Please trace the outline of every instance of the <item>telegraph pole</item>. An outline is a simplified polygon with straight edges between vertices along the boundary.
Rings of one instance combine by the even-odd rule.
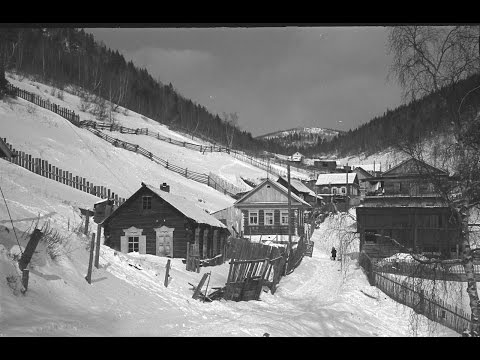
[[[292,230],[291,211],[291,195],[290,176],[290,164],[287,164],[287,168],[288,186],[288,226],[289,240],[289,244],[290,250],[292,247]]]
[[[349,186],[348,177],[350,169],[350,166],[348,166],[348,162],[344,167],[346,174],[346,207],[346,211],[348,214],[349,200]]]

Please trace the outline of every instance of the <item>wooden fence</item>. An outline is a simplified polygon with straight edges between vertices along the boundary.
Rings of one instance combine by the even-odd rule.
[[[111,124],[93,121],[81,121],[79,126],[86,127],[92,127],[101,130],[118,131],[118,132],[127,134],[144,135],[149,136],[162,141],[175,145],[201,152],[228,152],[228,148],[220,146],[214,145],[200,145],[174,139],[164,136],[157,132],[152,131],[147,128],[137,128],[135,129],[122,126],[115,124]]]
[[[194,180],[194,181],[205,184],[229,196],[235,196],[237,195],[224,188],[208,175],[206,174],[200,173],[180,167],[168,161],[157,156],[136,144],[130,143],[110,136],[94,128],[88,127],[86,129],[106,141],[112,144],[116,147],[122,148],[142,155],[171,171],[178,173],[188,179]]]
[[[13,148],[11,144],[7,143],[6,138],[2,139],[15,156],[6,160],[39,175],[61,183],[79,190],[104,199],[107,198],[113,199],[116,206],[118,206],[126,200],[119,196],[105,186],[94,185],[93,182],[87,181],[85,177],[74,175],[70,172],[62,169],[57,166],[53,165],[46,160],[39,158],[32,157],[31,155]]]
[[[44,99],[37,95],[7,83],[8,90],[15,93],[15,95],[53,112],[63,117],[76,126],[85,127],[90,130],[93,126],[94,129],[106,129],[112,131],[121,131],[122,133],[147,135],[180,146],[203,152],[226,152],[238,159],[258,167],[278,176],[287,176],[287,171],[275,169],[268,163],[259,158],[225,147],[214,145],[201,145],[180,141],[163,136],[158,133],[152,132],[145,128],[135,129],[104,123],[100,123],[93,121],[81,121],[78,114],[75,114],[75,112]],[[227,190],[215,181],[210,185],[208,180],[205,184],[231,196],[236,194]],[[308,173],[298,168],[295,168],[296,171]],[[183,170],[177,173],[183,175]],[[201,174],[205,176],[209,175]]]
[[[439,279],[447,281],[458,281],[462,282],[466,281],[466,274],[463,265],[459,264],[442,263],[424,264],[417,262],[392,259],[381,259],[375,263],[375,268],[377,272],[388,273],[430,279]],[[480,265],[474,264],[474,270],[475,278],[480,282]]]
[[[46,100],[35,94],[24,90],[14,86],[8,83],[6,88],[11,92],[13,92],[16,96],[33,103],[41,107],[51,111],[63,117],[78,126],[80,122],[79,115],[72,111],[66,108],[58,106],[58,105]]]
[[[227,250],[227,258],[231,258],[230,267],[225,293],[229,300],[244,301],[253,299],[258,300],[261,293],[261,289],[264,285],[274,294],[281,278],[286,275],[291,274],[300,263],[307,250],[310,242],[302,237],[296,247],[288,252],[288,256],[285,248],[269,246],[259,243],[252,243],[248,239],[240,238],[231,238]]]
[[[432,296],[426,295],[424,291],[420,289],[415,289],[407,285],[398,282],[381,273],[381,268],[377,267],[374,261],[363,252],[360,252],[359,264],[365,271],[370,284],[377,287],[390,297],[396,301],[410,307],[418,313],[422,314],[431,320],[441,324],[461,334],[467,329],[471,328],[471,315],[461,308],[456,305],[449,304],[441,299],[436,299]]]

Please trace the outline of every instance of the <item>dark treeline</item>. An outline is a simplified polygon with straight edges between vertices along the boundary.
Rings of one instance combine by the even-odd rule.
[[[315,146],[299,149],[307,156],[334,154],[345,156],[364,152],[370,154],[383,150],[402,141],[414,142],[433,135],[447,132],[451,127],[447,113],[447,109],[436,93],[420,99],[413,101],[408,104],[400,106],[393,110],[387,110],[382,116],[376,117],[355,129],[338,135],[330,141],[320,140]],[[478,74],[461,81],[456,89],[456,94],[466,94],[480,84],[480,75]],[[480,103],[480,90],[471,92],[464,100],[462,111],[469,108],[472,114],[476,114]],[[456,97],[457,101],[462,99],[462,95]]]
[[[225,121],[218,116],[210,113],[206,108],[187,99],[178,93],[171,84],[164,84],[154,79],[146,70],[136,67],[131,61],[127,62],[117,50],[111,50],[101,43],[96,42],[93,36],[82,29],[66,28],[0,28],[0,54],[6,70],[14,69],[19,72],[35,76],[62,89],[65,85],[76,85],[97,96],[153,119],[174,129],[182,130],[195,135],[204,136],[217,143],[226,144],[233,131],[233,147],[246,150],[259,151],[265,149],[265,144],[261,141],[253,138],[251,133],[241,130],[234,124]]]
[[[75,85],[97,96],[153,119],[174,129],[182,130],[194,135],[208,137],[211,141],[225,145],[229,144],[233,134],[232,148],[258,153],[263,150],[271,152],[290,155],[297,151],[307,156],[338,155],[343,156],[362,152],[373,153],[384,149],[396,143],[400,137],[422,138],[438,131],[445,131],[448,126],[445,115],[445,111],[435,95],[401,106],[394,110],[390,110],[353,130],[338,135],[331,140],[318,139],[313,146],[308,144],[312,139],[306,139],[304,144],[300,135],[293,133],[285,139],[254,139],[250,132],[243,131],[233,122],[225,121],[217,115],[212,114],[204,107],[185,98],[177,92],[171,84],[164,84],[154,79],[146,70],[136,67],[131,61],[127,62],[117,50],[111,50],[101,43],[96,42],[93,36],[82,29],[66,28],[0,28],[0,73],[3,65],[6,70],[14,69],[19,72],[35,76],[61,89],[67,85]],[[469,91],[480,79],[478,75],[463,81],[462,86]],[[470,105],[480,103],[480,91],[476,91],[465,101]]]

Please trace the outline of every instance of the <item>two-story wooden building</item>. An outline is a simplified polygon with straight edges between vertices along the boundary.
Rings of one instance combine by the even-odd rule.
[[[142,254],[148,254],[178,258],[185,258],[187,254],[187,243],[195,244],[199,250],[200,258],[209,258],[220,254],[224,242],[229,234],[227,226],[201,208],[194,202],[178,195],[170,194],[169,187],[163,184],[162,189],[142,183],[141,187],[112,213],[100,223],[104,227],[105,245],[122,252],[138,252]]]
[[[383,184],[383,192],[365,197],[361,206],[357,207],[357,230],[360,235],[360,250],[374,257],[386,257],[398,252],[410,251],[418,253],[441,255],[446,258],[457,256],[458,252],[459,225],[455,222],[450,209],[435,190],[433,178],[447,178],[448,174],[444,171],[414,159],[408,159],[385,172],[381,176],[369,179],[379,181]]]
[[[260,184],[234,203],[234,206],[242,211],[243,217],[243,236],[275,235],[279,241],[287,241],[289,233],[288,194],[288,189],[279,183],[270,179],[266,179]],[[304,234],[304,212],[312,208],[312,206],[291,191],[290,195],[291,205],[291,211],[290,218],[292,230],[292,239],[295,241]]]

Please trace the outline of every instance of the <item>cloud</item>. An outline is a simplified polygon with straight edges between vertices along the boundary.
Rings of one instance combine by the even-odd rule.
[[[185,49],[168,49],[152,47],[144,47],[131,51],[124,52],[126,58],[133,61],[136,66],[141,67],[145,67],[151,74],[162,82],[167,84],[170,82],[181,92],[182,87],[188,84],[188,79],[194,76],[198,78],[201,73],[206,79],[210,75],[214,68],[215,58],[209,53],[204,51]]]

